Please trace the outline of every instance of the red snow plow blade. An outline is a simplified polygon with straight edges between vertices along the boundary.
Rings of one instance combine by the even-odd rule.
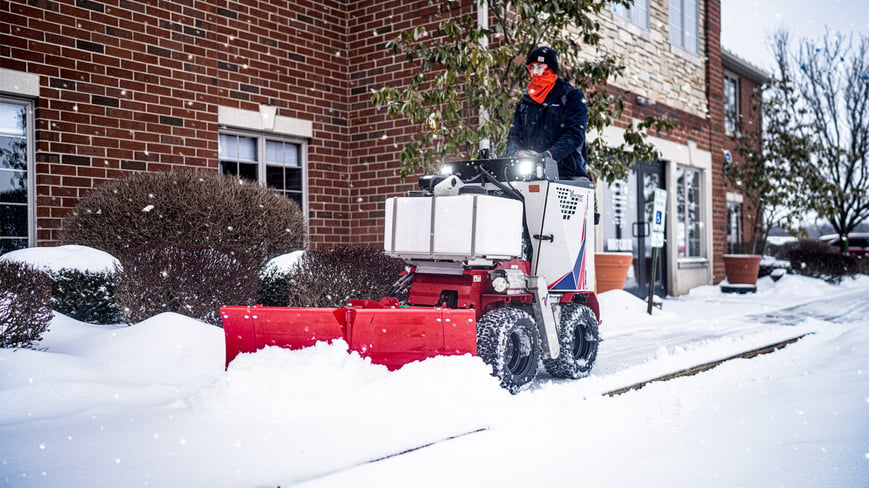
[[[476,323],[474,310],[424,307],[397,308],[374,301],[352,301],[350,306],[339,308],[304,308],[245,306],[223,306],[220,310],[225,332],[227,366],[239,353],[254,352],[269,345],[295,349],[312,346],[319,341],[345,340],[350,349],[378,364],[382,364],[393,370],[411,362],[441,355],[476,354]]]

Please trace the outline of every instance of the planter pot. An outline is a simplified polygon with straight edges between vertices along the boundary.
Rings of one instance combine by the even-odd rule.
[[[734,292],[739,293],[756,292],[756,285],[761,259],[761,255],[725,254],[723,257],[727,283],[722,283],[721,287],[722,291],[730,293]]]
[[[633,260],[633,253],[596,253],[594,257],[597,294],[610,290],[617,289],[623,289],[627,276],[628,272]]]

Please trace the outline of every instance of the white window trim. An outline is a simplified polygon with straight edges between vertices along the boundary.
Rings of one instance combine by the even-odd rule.
[[[9,94],[12,101],[25,102],[29,104],[29,110],[27,110],[28,164],[27,169],[28,183],[28,215],[27,219],[28,231],[28,247],[36,246],[36,177],[35,156],[36,134],[34,113],[36,104],[36,99],[40,94],[40,77],[34,74],[8,69],[0,68],[0,96]]]

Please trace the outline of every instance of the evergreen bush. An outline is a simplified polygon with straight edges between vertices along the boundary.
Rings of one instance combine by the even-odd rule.
[[[8,260],[0,260],[0,347],[9,348],[28,348],[40,341],[44,332],[48,330],[53,314],[51,306],[51,290],[49,280],[46,274],[29,264]]]
[[[58,271],[48,272],[51,285],[52,308],[79,321],[98,324],[115,324],[122,321],[123,317],[114,302],[115,278],[114,273],[106,271],[102,272],[83,271],[65,268]]]
[[[115,302],[127,320],[131,322],[138,322],[163,312],[175,312],[211,324],[221,326],[219,307],[223,305],[254,305],[257,299],[259,266],[253,259],[245,255],[226,250],[204,247],[157,246],[118,253],[120,264],[116,279]]]
[[[79,201],[70,216],[63,221],[62,239],[64,244],[81,244],[100,249],[116,256],[133,249],[155,246],[201,246],[232,250],[251,256],[261,267],[272,257],[305,247],[306,231],[304,216],[296,203],[256,183],[214,173],[187,170],[158,173],[139,173],[101,185]]]
[[[287,306],[300,307],[340,307],[346,305],[350,299],[365,299],[378,300],[387,294],[404,267],[403,261],[386,256],[381,250],[362,246],[336,246],[323,249],[307,251],[286,276],[288,295]]]

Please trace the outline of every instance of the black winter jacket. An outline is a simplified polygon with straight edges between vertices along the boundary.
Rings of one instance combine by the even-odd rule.
[[[560,178],[587,177],[586,166],[587,159],[586,132],[588,110],[584,94],[580,89],[574,87],[559,77],[542,105],[537,103],[526,94],[517,104],[508,138],[507,156],[511,157],[521,150],[533,150],[539,153],[548,151],[558,163]]]

